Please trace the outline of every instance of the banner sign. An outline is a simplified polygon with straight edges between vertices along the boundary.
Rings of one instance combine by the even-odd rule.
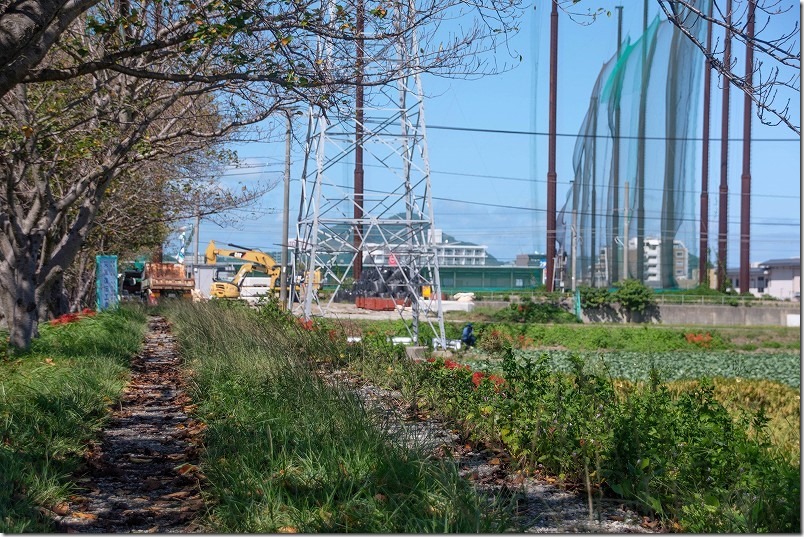
[[[117,255],[98,255],[96,258],[96,310],[100,312],[104,310],[117,307],[119,299],[118,292],[118,280]]]

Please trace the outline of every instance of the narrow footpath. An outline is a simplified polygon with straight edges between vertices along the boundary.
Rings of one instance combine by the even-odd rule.
[[[193,522],[203,505],[200,488],[203,477],[197,465],[198,452],[203,426],[188,417],[192,405],[184,390],[176,342],[167,321],[160,317],[150,317],[143,351],[132,360],[130,381],[98,444],[94,445],[87,456],[85,473],[75,478],[82,490],[62,509],[56,521],[60,531],[71,533],[179,533],[204,531]]]

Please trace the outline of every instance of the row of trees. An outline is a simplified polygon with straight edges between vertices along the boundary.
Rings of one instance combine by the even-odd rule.
[[[350,106],[355,79],[367,86],[381,86],[414,69],[449,76],[477,75],[507,68],[489,53],[515,31],[523,6],[521,0],[425,0],[418,2],[371,0],[0,0],[0,300],[13,347],[27,348],[38,332],[38,323],[80,305],[91,285],[93,254],[111,252],[125,255],[162,244],[170,222],[195,214],[214,215],[257,199],[271,184],[234,191],[223,188],[213,178],[237,157],[226,150],[229,144],[270,135],[270,117],[300,104],[322,107]],[[415,65],[401,65],[389,51],[416,31],[419,49]],[[364,59],[358,67],[354,60],[358,47]]]
[[[258,198],[270,184],[234,191],[222,187],[213,177],[237,158],[224,149],[228,143],[266,137],[272,116],[300,103],[327,108],[348,103],[355,79],[354,50],[361,46],[367,59],[361,68],[365,85],[380,85],[393,80],[412,67],[395,64],[387,51],[416,30],[421,44],[418,69],[453,75],[484,72],[483,53],[513,31],[519,8],[518,0],[429,0],[416,6],[375,0],[355,3],[318,2],[314,0],[20,0],[0,3],[0,170],[0,300],[13,347],[26,348],[38,330],[38,323],[77,305],[90,287],[94,253],[128,253],[162,244],[169,222],[195,214],[214,215]],[[449,18],[467,19],[473,23],[456,33],[434,31]],[[364,19],[363,31],[357,34],[357,14]]]

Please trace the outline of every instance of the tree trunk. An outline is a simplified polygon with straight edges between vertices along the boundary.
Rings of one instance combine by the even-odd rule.
[[[45,299],[38,305],[39,309],[39,322],[41,323],[70,312],[70,304],[65,290],[64,273],[60,272],[50,285],[45,284],[44,288],[40,289],[41,294]]]
[[[38,336],[39,309],[37,305],[42,297],[42,287],[39,280],[38,264],[43,242],[41,232],[34,231],[21,242],[11,245],[6,251],[4,262],[0,263],[0,293],[9,333],[9,345],[20,350],[28,349],[33,338]]]
[[[88,269],[95,267],[91,263],[87,263],[87,257],[82,255],[76,271],[75,282],[73,292],[70,302],[70,308],[74,311],[78,311],[85,305],[90,304],[93,298],[94,286],[95,281],[94,272]]]
[[[6,316],[9,332],[9,342],[11,346],[21,350],[28,349],[32,340],[38,333],[38,313],[36,299],[35,271],[21,271],[15,275],[17,286],[6,293],[5,308]]]

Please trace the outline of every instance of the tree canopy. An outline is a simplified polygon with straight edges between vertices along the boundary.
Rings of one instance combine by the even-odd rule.
[[[255,191],[230,192],[204,183],[198,170],[227,164],[224,144],[262,137],[263,121],[300,103],[327,109],[349,104],[355,84],[382,85],[415,70],[464,77],[499,68],[482,55],[515,30],[519,0],[429,0],[420,3],[283,1],[263,0],[105,0],[82,2],[24,0],[0,4],[0,168],[4,187],[0,193],[0,297],[13,346],[25,348],[36,335],[39,321],[46,320],[67,270],[92,246],[102,250],[141,227],[143,244],[170,215],[168,200],[183,196],[196,211],[214,212],[254,199]],[[415,63],[403,64],[389,51],[416,32],[419,48]],[[365,57],[357,72],[354,59],[358,46]],[[355,21],[362,10],[365,22],[359,28]],[[176,173],[193,167],[195,173]]]

